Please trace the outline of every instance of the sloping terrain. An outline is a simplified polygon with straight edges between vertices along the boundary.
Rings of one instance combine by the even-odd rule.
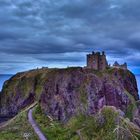
[[[27,71],[27,72],[18,73],[11,78],[5,82],[2,92],[0,95],[0,117],[11,117],[21,112],[20,111],[36,101],[38,104],[38,108],[34,112],[34,117],[40,126],[45,135],[50,139],[61,140],[69,140],[67,139],[76,140],[87,140],[96,138],[95,140],[99,139],[103,140],[111,138],[112,140],[118,137],[118,132],[121,132],[119,137],[123,137],[128,136],[130,140],[134,137],[139,139],[140,113],[140,109],[138,91],[136,80],[134,75],[129,70],[125,70],[116,68],[109,68],[103,71],[96,71],[96,70],[78,67],[72,67],[64,69],[51,69],[45,68]],[[7,128],[2,132],[0,134],[4,136],[5,132],[12,135],[7,129],[11,131],[13,127]],[[23,119],[19,119],[21,124],[19,126],[23,129],[22,123],[27,116],[26,114]],[[19,131],[16,129],[17,133]]]

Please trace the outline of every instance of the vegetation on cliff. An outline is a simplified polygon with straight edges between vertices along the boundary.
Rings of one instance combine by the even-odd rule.
[[[70,119],[67,123],[63,124],[59,122],[54,120],[50,117],[46,116],[42,111],[40,106],[37,106],[35,110],[34,111],[34,117],[37,122],[40,126],[40,127],[48,139],[55,140],[116,140],[114,139],[123,140],[127,139],[126,140],[130,139],[131,140],[135,140],[140,139],[140,129],[135,125],[127,119],[122,116],[121,117],[121,112],[114,107],[107,106],[100,110],[97,114],[93,116],[82,114],[78,114]]]
[[[14,119],[10,120],[11,121],[7,123],[9,124],[5,126],[6,127],[0,128],[0,140],[26,140],[24,139],[33,140],[38,140],[38,138],[36,134],[35,134],[33,129],[29,123],[27,117],[27,111],[23,111],[19,113]]]
[[[140,122],[139,115],[139,105],[136,103],[139,98],[138,95],[138,91],[135,76],[128,70],[119,69],[115,68],[110,68],[103,71],[98,71],[96,70],[78,67],[70,67],[72,68],[60,69],[50,69],[46,68],[38,69],[20,73],[17,74],[7,81],[5,83],[2,92],[0,95],[0,115],[6,116],[13,115],[17,114],[24,108],[36,101],[38,102],[38,106],[34,112],[34,116],[36,120],[40,126],[42,130],[47,136],[50,140],[80,140],[78,139],[88,140],[92,139],[99,140],[112,140],[118,137],[120,140],[124,138],[140,139],[139,135],[140,131],[136,125],[129,121],[137,120],[137,124]],[[26,129],[23,125],[23,121],[27,122],[26,115],[21,113],[19,119],[17,118],[9,128],[7,127],[0,132],[0,137],[2,134],[3,140],[8,139],[8,135],[12,136],[16,139],[16,133],[13,126],[14,125],[22,128],[18,130],[22,133]],[[27,130],[32,131],[27,124]],[[13,129],[14,134],[9,133]],[[113,107],[104,107],[106,106],[115,106]],[[18,138],[22,135],[18,136]]]

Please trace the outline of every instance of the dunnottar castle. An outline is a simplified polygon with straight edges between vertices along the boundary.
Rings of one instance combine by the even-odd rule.
[[[110,64],[109,66],[106,58],[105,52],[99,53],[101,52],[92,52],[92,53],[87,55],[87,68],[91,68],[95,70],[100,70],[100,71],[104,70],[109,67],[111,67]],[[127,64],[125,63],[121,65],[116,61],[113,65],[112,67],[119,68],[123,69],[127,69]]]

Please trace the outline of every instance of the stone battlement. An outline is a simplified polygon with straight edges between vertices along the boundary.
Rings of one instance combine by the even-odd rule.
[[[88,68],[92,68],[96,70],[103,70],[107,68],[108,66],[108,61],[107,63],[105,52],[99,53],[101,52],[92,52],[92,53],[87,55],[87,66]]]

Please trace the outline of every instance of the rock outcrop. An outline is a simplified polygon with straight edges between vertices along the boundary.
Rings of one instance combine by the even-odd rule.
[[[77,68],[73,68],[59,69],[42,69],[34,70],[22,73],[19,73],[6,82],[3,88],[2,93],[0,97],[1,102],[0,107],[0,115],[12,115],[17,113],[24,107],[25,107],[34,101],[39,100],[41,107],[45,114],[47,114],[51,116],[55,119],[62,121],[66,121],[74,115],[81,112],[86,114],[90,114],[90,115],[94,114],[105,105],[115,106],[117,108],[121,110],[126,114],[131,111],[136,107],[135,101],[139,99],[138,95],[138,91],[135,77],[130,71],[121,69],[112,68],[105,70],[101,72],[91,69],[78,67]]]
[[[128,108],[130,108],[130,105],[134,107],[135,107],[135,100],[138,100],[138,91],[136,81],[134,76],[131,72],[127,70],[117,69],[110,69],[103,72],[98,72],[91,69],[74,68],[72,69],[66,69],[54,71],[52,75],[50,75],[45,83],[44,88],[44,90],[41,95],[40,102],[41,106],[45,113],[50,115],[54,118],[59,120],[64,121],[68,119],[75,114],[80,113],[78,112],[83,112],[90,115],[94,114],[105,105],[114,106],[123,111],[126,113],[130,111]]]

